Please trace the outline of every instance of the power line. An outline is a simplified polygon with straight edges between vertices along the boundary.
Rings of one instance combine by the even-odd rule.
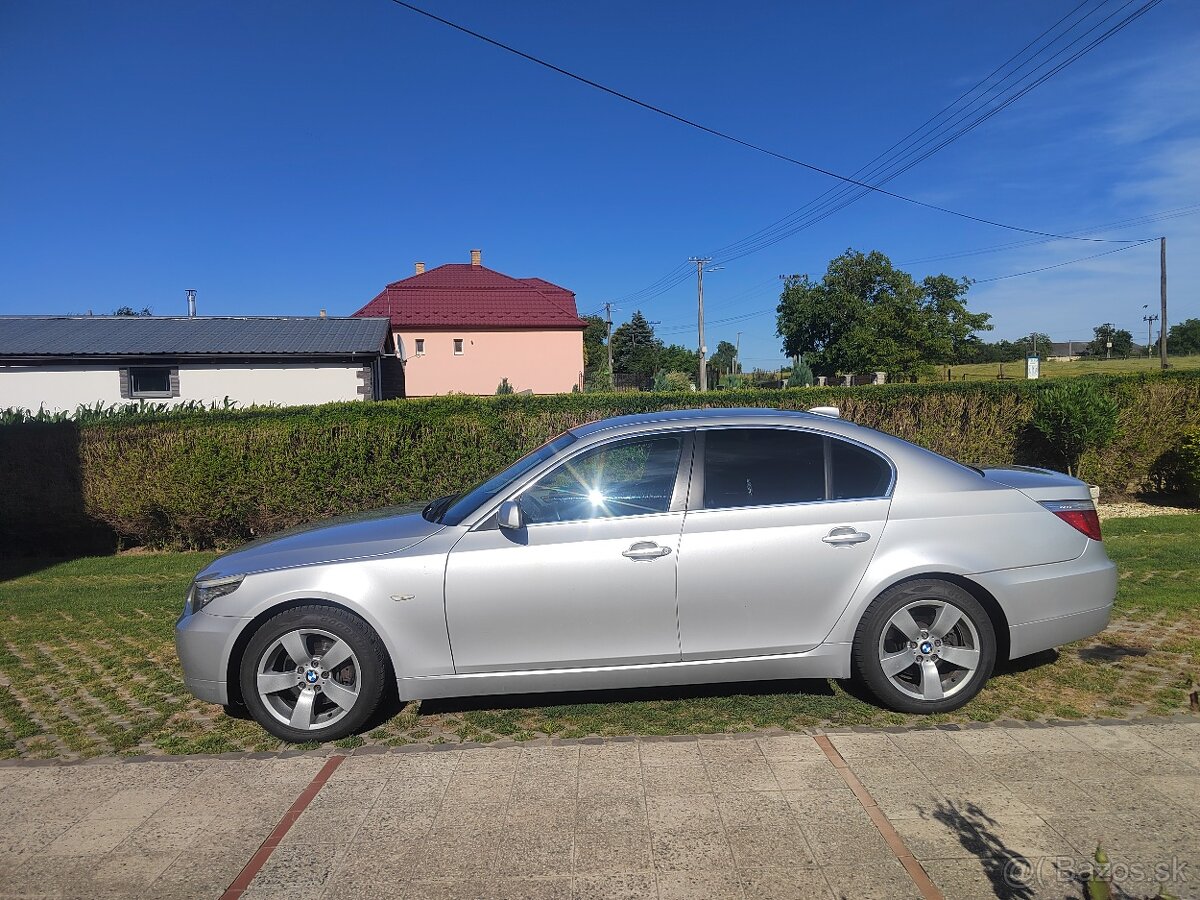
[[[923,130],[924,124],[853,174],[860,180],[873,179],[876,186],[887,183],[960,138],[1117,33],[1162,0],[1148,3],[1049,71],[1023,86],[1020,81],[1010,89],[1007,97],[1000,95],[998,105],[984,109],[975,119],[915,158],[913,154],[960,121],[984,98],[1032,62],[1106,4],[1109,0],[1101,0],[1100,6],[1089,11],[982,95],[971,102],[952,119],[938,126],[931,135],[890,163],[895,149],[911,143],[910,138]],[[788,216],[754,235],[712,253],[726,262],[757,252],[820,222],[866,195],[868,190],[855,191],[850,186],[842,184],[825,192]],[[1032,42],[925,123],[934,121],[987,82],[1081,8],[1089,0],[1085,0]],[[1126,0],[1121,7],[1072,40],[1068,45],[1037,65],[1029,76],[1036,76],[1038,71],[1084,40],[1136,0]],[[804,216],[799,215],[818,203],[816,209]]]
[[[1160,238],[1151,238],[1136,243],[1075,259],[1021,272],[981,279],[975,279],[972,283],[987,283],[1032,274],[1070,265],[1127,250],[1150,243],[1157,242]]]
[[[1108,223],[1090,228],[1077,230],[1074,234],[1088,234],[1101,231],[1145,225],[1192,215],[1200,213],[1200,203],[1135,218]],[[992,246],[923,257],[900,262],[896,264],[904,266],[936,261],[961,258],[1012,249],[1016,249],[1049,243],[1055,239],[1032,239]]]
[[[568,78],[656,114],[715,137],[825,176],[917,206],[971,221],[1017,232],[1047,237],[1093,242],[1120,243],[1106,239],[1074,237],[1012,225],[954,210],[910,197],[843,175],[708,126],[645,101],[573,72],[402,0],[390,0],[397,5]],[[1142,14],[1163,0],[1148,0],[1137,15]]]

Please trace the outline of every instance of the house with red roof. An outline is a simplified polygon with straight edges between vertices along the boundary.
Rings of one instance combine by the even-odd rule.
[[[539,278],[515,278],[482,266],[481,250],[471,250],[471,263],[448,263],[426,271],[424,263],[416,262],[414,275],[388,285],[353,316],[389,319],[394,345],[403,360],[403,396],[430,396],[454,392],[483,395],[493,394],[505,377],[517,393],[527,391],[538,394],[568,392],[581,385],[584,366],[582,334],[587,323],[578,316],[574,292]]]

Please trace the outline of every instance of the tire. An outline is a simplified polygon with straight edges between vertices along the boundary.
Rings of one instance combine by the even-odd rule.
[[[948,712],[962,707],[980,691],[993,670],[996,654],[996,641],[992,621],[980,603],[965,589],[941,579],[917,579],[891,587],[874,600],[860,622],[854,641],[852,661],[855,675],[881,704],[899,712],[927,714]]]
[[[384,693],[387,672],[384,650],[375,632],[358,617],[340,608],[312,605],[290,609],[275,616],[259,627],[248,643],[240,664],[240,683],[243,700],[251,716],[272,735],[292,743],[335,740],[359,731],[376,711]]]

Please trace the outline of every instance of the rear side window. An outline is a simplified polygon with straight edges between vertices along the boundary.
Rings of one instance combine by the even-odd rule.
[[[705,437],[704,490],[704,507],[709,509],[808,502],[825,500],[824,439],[818,435],[797,431],[765,429],[730,429],[707,431]]]
[[[885,495],[891,480],[891,469],[887,462],[876,454],[859,446],[837,439],[830,439],[831,465],[831,499],[839,500],[881,497]]]

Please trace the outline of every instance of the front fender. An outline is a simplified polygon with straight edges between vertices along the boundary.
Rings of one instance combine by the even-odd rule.
[[[249,575],[237,590],[214,601],[203,612],[208,615],[234,617],[239,621],[224,649],[221,671],[226,672],[236,647],[243,646],[253,629],[280,610],[309,601],[340,606],[360,616],[375,631],[388,655],[397,677],[452,674],[453,662],[446,627],[443,599],[445,553],[325,564]]]

